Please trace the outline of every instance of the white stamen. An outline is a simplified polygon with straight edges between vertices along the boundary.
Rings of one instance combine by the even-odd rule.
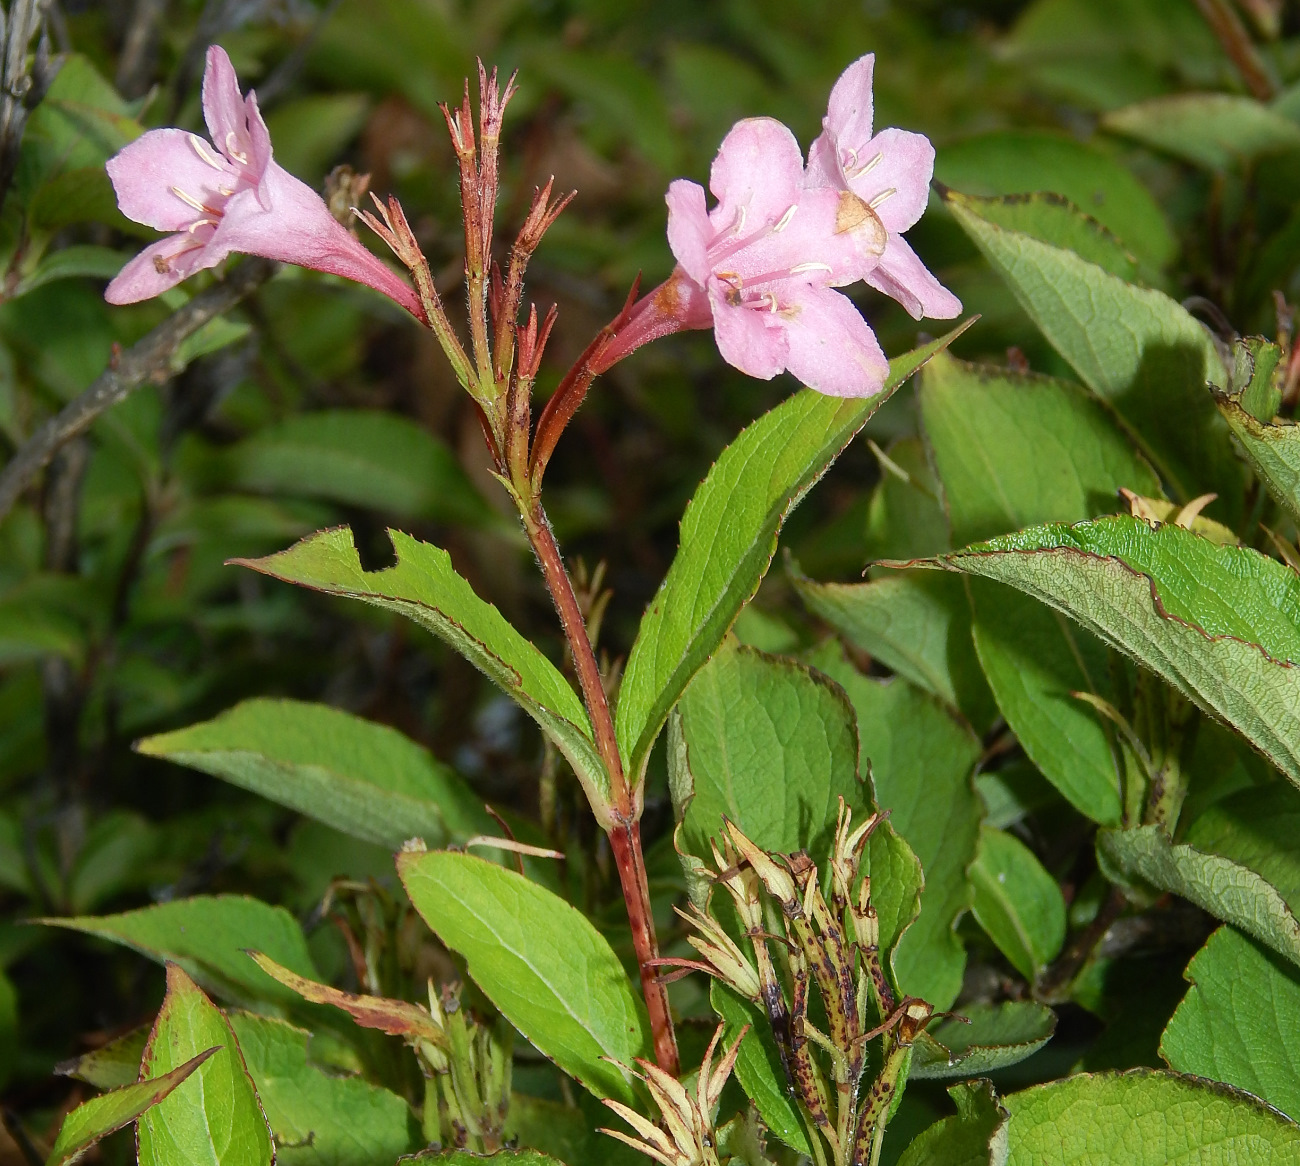
[[[225,139],[226,151],[229,156],[242,165],[247,165],[249,160],[247,155],[238,149],[238,139],[234,131],[229,131]]]
[[[776,295],[772,292],[767,292],[762,298],[768,302],[768,309],[770,313],[775,314],[779,312],[779,306]]]
[[[859,177],[868,173],[878,165],[883,160],[883,153],[879,152],[860,168],[854,168],[846,167],[846,176],[852,178]],[[856,167],[856,154],[854,157],[854,167]]]
[[[207,143],[196,135],[190,133],[189,142],[196,153],[206,164],[219,171],[224,171],[225,168],[220,160],[211,151]]]
[[[896,193],[896,188],[891,187],[886,189],[871,200],[868,204],[870,208],[874,210],[890,197]]]
[[[202,203],[176,186],[171,186],[170,189],[173,194],[197,211],[203,212],[209,210]]]
[[[733,233],[738,235],[743,233],[747,218],[747,207],[743,204],[738,207],[737,211],[736,220],[733,229]]]
[[[778,233],[782,231],[787,227],[794,216],[798,208],[798,204],[793,204],[787,210],[773,228],[773,233]]]
[[[844,168],[846,175],[851,175],[854,169],[857,165],[857,149],[849,148],[847,152],[848,158]]]
[[[221,186],[217,188],[219,193],[226,197],[231,197],[235,192],[233,188]]]
[[[830,265],[818,262],[806,262],[796,265],[790,269],[790,274],[800,274],[818,270],[830,273],[834,271]]]
[[[219,226],[219,220],[211,218],[203,218],[197,220],[186,228],[188,232],[192,234],[199,228],[206,225]]]

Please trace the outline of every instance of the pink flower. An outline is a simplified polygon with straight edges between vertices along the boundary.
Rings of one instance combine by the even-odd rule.
[[[805,182],[810,188],[852,191],[873,210],[887,230],[887,242],[878,264],[866,276],[866,282],[901,303],[914,318],[951,319],[961,311],[961,302],[936,280],[901,236],[915,223],[925,209],[935,156],[932,144],[923,135],[889,127],[872,135],[872,81],[874,54],[865,55],[845,70],[832,90],[823,132],[810,148]]]
[[[649,340],[679,329],[713,327],[721,356],[736,369],[763,380],[787,370],[808,386],[828,395],[862,397],[879,391],[889,367],[872,331],[846,296],[831,289],[862,279],[874,267],[886,245],[885,231],[876,215],[853,192],[806,187],[801,151],[791,132],[777,121],[761,118],[739,122],[724,139],[711,170],[710,189],[719,202],[708,211],[704,189],[692,182],[677,179],[668,187],[668,240],[678,265],[671,278],[644,298],[596,362],[598,372]]]
[[[169,128],[147,132],[108,161],[107,168],[124,215],[170,235],[147,247],[112,280],[105,294],[110,303],[127,304],[154,297],[196,272],[217,265],[231,252],[248,253],[342,276],[381,291],[421,320],[425,317],[414,291],[345,229],[330,213],[321,197],[273,161],[270,137],[252,91],[244,98],[225,50],[213,45],[208,52],[202,92],[204,115],[213,143],[184,130]]]

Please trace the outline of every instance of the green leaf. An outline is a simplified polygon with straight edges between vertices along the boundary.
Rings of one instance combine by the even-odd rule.
[[[1103,152],[1068,135],[1034,130],[999,130],[947,145],[936,154],[935,175],[940,182],[972,195],[1021,195],[1048,191],[1064,197],[1115,235],[1126,247],[1158,269],[1173,259],[1179,245],[1158,202],[1129,169]]]
[[[16,298],[56,280],[87,277],[99,279],[111,279],[119,272],[129,255],[106,247],[95,245],[73,245],[47,253],[32,271],[21,279],[11,295]]]
[[[940,499],[941,488],[933,472],[926,449],[918,437],[902,437],[891,443],[887,452],[875,451],[883,475],[869,502],[865,534],[865,551],[870,558],[901,558],[920,557],[951,549],[947,519]]]
[[[1271,783],[1264,786],[1239,790],[1213,805],[1191,822],[1184,841],[1201,851],[1227,858],[1256,872],[1271,884],[1293,908],[1300,903],[1300,852],[1295,845],[1300,833],[1300,797],[1294,788],[1283,783]]]
[[[369,508],[404,518],[483,525],[496,516],[468,479],[451,449],[421,425],[405,417],[377,410],[339,409],[296,414],[249,437],[232,448],[222,461],[225,480],[237,488],[279,495],[314,498]]]
[[[1114,511],[1117,491],[1124,486],[1144,496],[1160,496],[1160,482],[1153,469],[1131,444],[1102,403],[1077,386],[1062,380],[967,363],[941,353],[923,370],[918,393],[922,420],[946,499],[954,546],[1044,522],[1072,522]]]
[[[1017,837],[985,825],[981,831],[979,851],[969,875],[973,888],[972,914],[1005,957],[1031,984],[1060,951],[1064,943],[1066,927],[1066,905],[1059,886],[1034,855]]]
[[[1074,253],[1112,275],[1131,283],[1138,282],[1139,264],[1118,237],[1064,196],[1045,192],[976,200],[967,196],[970,203],[977,206],[980,217],[992,224]]]
[[[477,796],[452,770],[436,761],[425,748],[393,729],[323,705],[296,701],[259,698],[245,701],[211,720],[137,742],[137,750],[220,777],[356,837],[395,849],[415,836],[434,846],[463,841],[473,834],[496,831]]]
[[[780,529],[787,516],[894,389],[964,330],[964,326],[893,361],[883,392],[864,400],[835,399],[809,390],[800,391],[747,427],[723,452],[695,494],[682,520],[679,550],[668,573],[644,615],[621,682],[616,721],[618,738],[630,779],[641,781],[651,748],[670,711],[694,675],[715,651],[739,612],[756,591],[771,562]]]
[[[834,827],[839,796],[860,814],[869,803],[868,793],[858,777],[858,749],[853,710],[836,684],[792,659],[771,656],[729,641],[693,680],[679,707],[693,789],[674,791],[682,838],[690,852],[705,859],[710,855],[709,839],[721,835],[723,815],[735,822],[755,844],[769,851],[791,852],[804,848],[819,856],[824,852]]]
[[[84,55],[68,54],[43,99],[33,111],[26,126],[15,184],[24,199],[29,199],[43,183],[62,173],[99,166],[142,133],[142,126],[129,114],[128,106]]]
[[[1208,854],[1186,844],[1172,844],[1158,826],[1146,826],[1126,831],[1101,830],[1097,839],[1098,855],[1113,881],[1136,881],[1177,894],[1225,922],[1231,923],[1293,962],[1300,965],[1300,923],[1278,890],[1253,870],[1218,855]]]
[[[960,1013],[967,1023],[956,1017],[930,1026],[919,1038],[914,1047],[909,1079],[939,1079],[959,1076],[968,1077],[1001,1069],[1026,1059],[1045,1045],[1055,1033],[1056,1017],[1052,1010],[1035,1001],[1025,1000],[991,1004],[974,1004],[963,1007]]]
[[[240,999],[269,999],[284,1003],[293,1003],[297,997],[260,971],[243,952],[251,946],[270,954],[276,961],[305,976],[319,979],[298,922],[285,910],[246,896],[220,895],[177,900],[115,915],[45,919],[47,924],[69,928],[128,946],[158,961],[173,961],[221,994]]]
[[[395,530],[389,532],[397,558],[397,565],[370,573],[362,568],[349,529],[345,527],[318,533],[277,554],[260,559],[234,561],[279,579],[356,599],[405,615],[445,640],[506,691],[534,718],[571,764],[594,808],[608,802],[608,777],[596,751],[587,715],[576,693],[556,667],[491,605],[484,602],[452,567],[448,553]]]
[[[816,583],[795,571],[790,574],[796,590],[812,612],[834,627],[846,640],[915,685],[935,695],[950,708],[965,715],[979,733],[987,730],[998,712],[972,644],[970,606],[961,580],[914,571],[861,584]]]
[[[1288,420],[1279,420],[1275,423],[1262,422],[1250,414],[1239,397],[1217,394],[1216,398],[1221,411],[1251,465],[1271,494],[1286,510],[1294,522],[1300,523],[1300,425]]]
[[[1271,422],[1281,406],[1283,395],[1282,382],[1282,361],[1285,354],[1279,345],[1257,336],[1237,339],[1232,346],[1233,366],[1228,391],[1249,414],[1260,422]]]
[[[1101,403],[1076,386],[1060,380],[979,367],[942,356],[924,371],[919,395],[923,421],[947,501],[954,542],[958,545],[1045,521],[1076,521],[1112,510],[1121,486],[1143,495],[1159,495],[1159,480]],[[1110,699],[1108,656],[1100,643],[1032,603],[998,588],[972,588],[974,644],[1000,709],[1037,766],[1085,815],[1109,824],[1120,820],[1119,788],[1108,733],[1093,710],[1070,695],[1082,689]]]
[[[417,1148],[424,1140],[416,1137],[410,1109],[404,1099],[359,1077],[340,1077],[327,1074],[308,1061],[310,1033],[273,1018],[236,1011],[228,1017],[277,1145],[277,1161],[283,1166],[368,1166],[390,1161]]]
[[[145,1025],[109,1042],[98,1049],[55,1065],[54,1072],[60,1075],[72,1077],[104,1090],[115,1089],[138,1081],[140,1064],[150,1029]]]
[[[167,964],[167,993],[145,1050],[141,1073],[161,1076],[203,1051],[219,1045],[218,1051],[163,1101],[146,1111],[139,1120],[137,1138],[139,1166],[273,1166],[275,1156],[270,1130],[228,1021],[177,964]]]
[[[1160,292],[1131,285],[1072,253],[984,221],[977,203],[953,193],[947,202],[957,219],[1042,332],[1085,384],[1120,416],[1149,459],[1184,501],[1214,489],[1230,522],[1242,511],[1243,483],[1225,428],[1204,385],[1224,382],[1221,362],[1205,329],[1177,303]]]
[[[1016,593],[980,580],[970,581],[974,644],[981,664],[1001,710],[1029,758],[1059,792],[1086,817],[1103,824],[1118,824],[1122,813],[1119,777],[1108,732],[1095,710],[1072,694],[1085,691],[1112,700],[1108,652],[1097,638],[1050,609]]]
[[[812,1152],[801,1116],[795,1105],[769,1021],[756,1004],[745,999],[716,980],[710,987],[710,1003],[726,1025],[722,1042],[729,1048],[745,1025],[750,1026],[742,1042],[734,1072],[746,1094],[755,1105],[769,1130],[794,1150],[806,1155]]]
[[[957,1115],[945,1118],[926,1129],[904,1151],[897,1166],[1004,1166],[1007,1154],[1007,1112],[999,1103],[990,1081],[982,1080],[962,1083],[950,1088],[949,1092],[958,1110]],[[913,1061],[915,1076],[915,1055]]]
[[[1261,102],[1245,96],[1220,93],[1185,93],[1161,97],[1107,113],[1102,120],[1103,127],[1208,170],[1226,170],[1243,166],[1261,156],[1300,149],[1300,125]]]
[[[1242,1163],[1288,1162],[1300,1155],[1300,1128],[1254,1098],[1223,1085],[1145,1068],[1123,1073],[1083,1074],[1044,1084],[1002,1098],[1009,1115],[1009,1166],[1238,1166]]]
[[[506,869],[466,854],[402,852],[397,861],[399,874],[414,906],[447,946],[465,957],[471,977],[518,1030],[548,1057],[597,1096],[633,1101],[629,1075],[601,1057],[631,1067],[633,1058],[650,1055],[649,1025],[644,1006],[612,948],[585,916],[551,892]]]
[[[1161,1057],[1177,1071],[1224,1082],[1248,1091],[1294,1118],[1300,1114],[1300,970],[1229,926],[1218,929],[1191,961],[1183,975],[1192,985],[1170,1020],[1160,1042]]]
[[[903,934],[892,957],[892,969],[902,991],[923,997],[940,1009],[948,1008],[960,990],[965,952],[953,929],[959,915],[970,906],[970,893],[965,871],[975,856],[982,807],[971,783],[971,772],[981,752],[979,740],[936,699],[898,679],[883,681],[861,675],[838,651],[822,649],[811,662],[843,687],[856,711],[862,757],[869,762],[879,808],[890,811],[890,823],[913,849],[925,873],[919,918]]]
[[[159,1103],[206,1061],[222,1049],[214,1045],[176,1068],[157,1077],[111,1091],[81,1104],[65,1117],[45,1166],[63,1166],[77,1159],[106,1135],[136,1120],[150,1107]]]
[[[1154,530],[1141,520],[1120,516],[1072,526],[1046,525],[978,544],[937,560],[942,565],[1007,583],[1069,615],[1116,648],[1124,651],[1179,689],[1203,709],[1234,726],[1292,779],[1300,784],[1300,674],[1290,663],[1300,659],[1300,629],[1292,613],[1300,609],[1300,579],[1285,565],[1247,548],[1219,546],[1171,523]]]
[[[925,880],[921,862],[911,847],[887,818],[874,829],[867,845],[862,872],[870,877],[871,903],[877,914],[880,950],[888,955],[887,966],[893,964],[893,956],[904,934],[916,921],[919,915]]]

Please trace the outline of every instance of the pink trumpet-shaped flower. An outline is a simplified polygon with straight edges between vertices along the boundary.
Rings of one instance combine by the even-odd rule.
[[[708,211],[704,189],[692,182],[677,179],[668,187],[668,240],[678,265],[671,278],[644,298],[598,360],[598,372],[647,341],[680,329],[713,327],[721,356],[736,368],[761,380],[788,370],[806,385],[829,395],[861,397],[879,392],[889,366],[873,333],[851,302],[834,288],[860,280],[873,269],[886,245],[885,231],[876,215],[853,193],[830,188],[814,189],[805,186],[803,159],[794,135],[780,122],[760,117],[739,122],[723,141],[711,171],[710,188],[718,204]]]
[[[425,317],[415,292],[333,218],[321,197],[273,161],[270,137],[253,92],[241,96],[236,75],[226,52],[215,44],[208,51],[202,90],[204,116],[213,142],[187,131],[172,128],[149,131],[109,160],[106,166],[125,216],[170,234],[141,251],[108,285],[106,299],[120,305],[154,297],[200,270],[215,266],[232,252],[246,253],[339,275],[379,290],[420,319]]]
[[[951,319],[961,311],[960,301],[936,280],[901,236],[924,212],[936,153],[926,136],[894,128],[872,133],[873,108],[872,89],[874,54],[868,54],[848,67],[833,87],[822,132],[809,151],[806,184],[813,188],[851,191],[871,207],[888,232],[884,253],[865,281],[902,304],[914,318]]]

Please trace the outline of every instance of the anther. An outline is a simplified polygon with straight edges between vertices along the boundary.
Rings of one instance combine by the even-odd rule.
[[[891,187],[886,189],[872,199],[868,204],[874,210],[890,197],[896,193],[896,188]]]
[[[737,209],[736,221],[733,229],[733,233],[738,235],[743,233],[746,224],[747,216],[747,207],[742,204]]]
[[[226,151],[229,156],[242,165],[247,165],[249,160],[248,155],[238,149],[238,139],[234,131],[228,131],[225,139]]]
[[[833,273],[833,268],[829,265],[818,262],[804,262],[795,266],[790,269],[790,274],[800,274],[818,270]]]
[[[860,177],[868,173],[878,165],[883,160],[883,153],[878,151],[869,161],[859,168],[854,169],[850,168],[846,168],[846,176],[851,178]],[[856,154],[853,160],[856,167]]]
[[[197,211],[202,212],[209,210],[200,202],[186,192],[175,186],[170,187],[171,192],[187,204]]]
[[[189,141],[196,154],[207,164],[218,171],[224,171],[225,167],[220,160],[211,151],[207,143],[197,135],[189,134]]]
[[[778,233],[782,231],[787,227],[794,216],[798,208],[797,203],[790,206],[773,228],[774,233]]]

